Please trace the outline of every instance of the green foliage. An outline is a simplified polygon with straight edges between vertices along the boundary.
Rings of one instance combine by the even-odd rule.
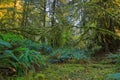
[[[35,50],[38,46],[38,44],[36,44],[36,43],[32,41],[27,39],[22,39],[24,40],[14,40],[9,43],[13,44],[14,47],[20,47],[20,46],[31,49],[31,50]]]
[[[5,79],[10,80],[45,80],[45,75],[41,73],[34,73],[31,69],[30,72],[26,74],[23,76],[12,77],[8,77]]]
[[[18,35],[13,35],[13,36],[9,34],[10,36],[9,38],[8,34],[5,34],[8,36],[4,38],[6,41],[2,40],[0,40],[0,49],[1,47],[0,52],[1,52],[0,57],[0,68],[10,68],[10,67],[14,68],[17,74],[20,75],[24,74],[30,70],[36,71],[42,68],[43,68],[44,64],[44,59],[40,53],[40,52],[35,49],[36,48],[38,48],[36,43],[33,42],[29,40],[25,39],[23,39],[16,36]],[[31,45],[34,45],[35,48],[31,48]]]
[[[118,73],[110,74],[108,75],[107,80],[120,80],[120,73],[117,71],[119,71],[120,67],[120,53],[118,52],[113,54],[111,53],[110,55],[109,53],[107,57],[110,59],[111,59],[111,63],[112,63],[116,64],[116,68],[115,69],[117,72]]]
[[[22,36],[10,33],[6,33],[6,34],[1,33],[0,33],[2,37],[3,35],[3,40],[8,42],[15,41],[13,40],[18,41],[16,40],[20,41],[18,40],[23,40],[23,37]]]
[[[36,43],[32,41],[27,39],[21,39],[21,40],[12,40],[10,41],[11,44],[15,48],[23,49],[23,48],[29,48],[30,50],[35,50],[41,52],[41,54],[46,55],[46,54],[49,54],[52,53],[53,50],[51,46],[42,43],[43,44]],[[22,47],[21,46],[22,46]],[[20,47],[21,47],[21,48]]]
[[[75,62],[78,62],[82,60],[84,61],[85,59],[85,61],[90,60],[91,56],[90,52],[86,50],[74,49],[60,49],[62,48],[55,50],[50,56],[50,62],[53,63],[60,63],[64,62],[62,63],[67,62],[72,62],[70,61],[75,60]]]
[[[3,37],[0,33],[0,39],[4,40],[3,39]]]
[[[42,44],[39,45],[37,49],[37,50],[41,52],[41,54],[46,55],[48,55],[52,53],[53,52],[53,48],[50,46],[42,43]]]
[[[91,54],[87,52],[89,51],[85,50],[87,49],[81,50],[76,49],[70,52],[73,52],[71,53],[73,57],[74,58],[78,60],[82,60],[80,59],[85,60],[89,60],[91,56],[90,57]]]
[[[24,52],[22,49],[22,52],[18,54],[15,54],[14,51],[10,51],[6,50],[5,52],[7,53],[5,53],[2,55],[1,55],[0,59],[0,63],[2,63],[2,65],[0,65],[2,67],[12,67],[16,69],[17,73],[17,74],[21,75],[22,74],[26,72],[24,71],[29,71],[31,68],[31,70],[35,70],[39,68],[40,70],[44,65],[44,60],[40,53],[39,52],[27,49],[25,50],[24,48]]]
[[[89,61],[95,53],[99,51],[101,48],[101,46],[95,46],[89,49],[87,48],[82,49],[78,49],[72,48],[74,49],[64,48],[59,48],[53,51],[54,52],[50,54],[50,60],[51,58],[50,62],[53,63],[69,62],[73,62],[72,61],[76,63],[77,62],[78,63],[82,61]]]
[[[92,63],[90,64],[86,64],[88,65],[82,64],[49,64],[48,68],[44,69],[46,70],[41,73],[45,74],[46,78],[46,79],[53,80],[70,80],[68,79],[73,80],[106,80],[107,75],[113,73],[114,69],[113,66],[109,65],[105,65],[97,63],[98,64],[94,64]]]
[[[119,64],[120,62],[120,53],[113,54],[112,53],[108,54],[107,58],[108,57],[110,60],[111,58],[113,62]]]
[[[109,74],[107,78],[107,80],[120,80],[120,73],[117,73],[113,74]]]
[[[10,43],[6,42],[7,41],[0,40],[0,44],[1,48],[2,46],[7,48],[11,48],[12,47]]]

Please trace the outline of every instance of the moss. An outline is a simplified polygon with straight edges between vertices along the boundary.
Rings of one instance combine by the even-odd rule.
[[[47,68],[46,69],[41,71],[38,73],[34,73],[34,75],[31,75],[32,73],[29,75],[28,74],[28,78],[29,76],[33,77],[29,80],[33,80],[31,79],[36,80],[106,80],[106,76],[107,78],[108,74],[111,74],[115,72],[114,68],[116,67],[109,64],[104,65],[102,64],[95,64],[91,63],[89,64],[49,64]],[[24,80],[26,79],[22,78],[20,79]],[[13,79],[16,80],[18,79]]]
[[[84,64],[86,65],[74,64],[51,64],[53,65],[49,65],[47,69],[42,73],[45,74],[47,80],[70,80],[68,79],[75,80],[87,80],[85,79],[94,80],[105,80],[107,75],[114,72],[113,66],[109,65],[95,64],[86,64],[88,65]],[[108,67],[105,66],[110,66]]]

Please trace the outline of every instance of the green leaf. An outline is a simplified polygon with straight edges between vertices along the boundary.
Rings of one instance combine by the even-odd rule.
[[[27,49],[28,48],[20,47],[14,50],[21,51],[26,51]]]
[[[112,79],[119,80],[120,80],[120,73],[116,73],[114,74],[110,74],[107,79],[108,80]]]
[[[4,46],[8,48],[11,48],[11,44],[2,40],[0,40],[0,45]]]

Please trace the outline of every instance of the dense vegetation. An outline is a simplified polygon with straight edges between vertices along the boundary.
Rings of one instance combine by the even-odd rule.
[[[120,29],[120,9],[119,11],[120,5],[120,0],[4,0],[0,0],[0,80],[120,80]]]

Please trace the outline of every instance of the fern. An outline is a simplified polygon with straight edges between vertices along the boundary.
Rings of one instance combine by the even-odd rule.
[[[19,40],[17,41],[23,40],[23,37],[22,36],[10,33],[5,33],[7,34],[1,34],[3,37],[4,35],[3,40],[8,42],[12,41],[16,40],[14,41]]]
[[[61,62],[65,62],[63,61],[67,62],[66,61],[70,62],[71,60],[72,59],[77,60],[75,61],[88,60],[91,58],[90,54],[87,54],[90,52],[86,50],[72,49],[74,50],[68,49],[58,49],[54,51],[50,56],[50,62],[52,63],[55,62],[56,64],[56,61]],[[52,61],[53,59],[53,62]]]
[[[120,73],[117,73],[113,74],[109,74],[107,78],[107,80],[120,80]]]
[[[3,46],[7,48],[11,48],[11,44],[2,40],[0,40],[0,46]]]
[[[51,46],[44,44],[40,44],[37,49],[37,50],[41,52],[41,54],[46,55],[48,55],[53,52],[53,50]]]
[[[0,65],[2,67],[6,67],[4,66],[9,67],[13,67],[17,70],[19,75],[21,75],[22,72],[26,73],[25,72],[25,71],[29,71],[29,69],[33,69],[33,71],[36,67],[33,65],[37,65],[35,66],[40,67],[44,66],[44,60],[42,56],[37,52],[35,54],[35,51],[32,51],[28,49],[24,52],[26,53],[22,53],[18,55],[16,55],[13,53],[9,51],[6,51],[10,53],[4,54],[0,57],[0,63],[4,63],[4,65]]]
[[[14,39],[11,39],[7,40],[6,38],[6,41],[2,40],[0,40],[0,50],[1,48],[0,52],[3,54],[0,54],[0,67],[1,67],[5,68],[4,67],[8,68],[11,67],[16,69],[18,75],[22,75],[29,71],[30,70],[36,71],[36,68],[39,69],[43,68],[44,64],[44,59],[41,55],[39,51],[37,50],[39,46],[35,43],[30,40],[25,39],[19,40],[18,38],[18,41],[16,37],[14,41]],[[31,48],[32,45],[32,50]],[[35,51],[36,50],[38,51]]]
[[[111,58],[113,62],[117,63],[118,66],[120,62],[120,53],[112,54],[113,53],[107,55],[109,56],[107,56],[110,60]]]
[[[4,40],[3,39],[3,37],[0,33],[0,39]]]

